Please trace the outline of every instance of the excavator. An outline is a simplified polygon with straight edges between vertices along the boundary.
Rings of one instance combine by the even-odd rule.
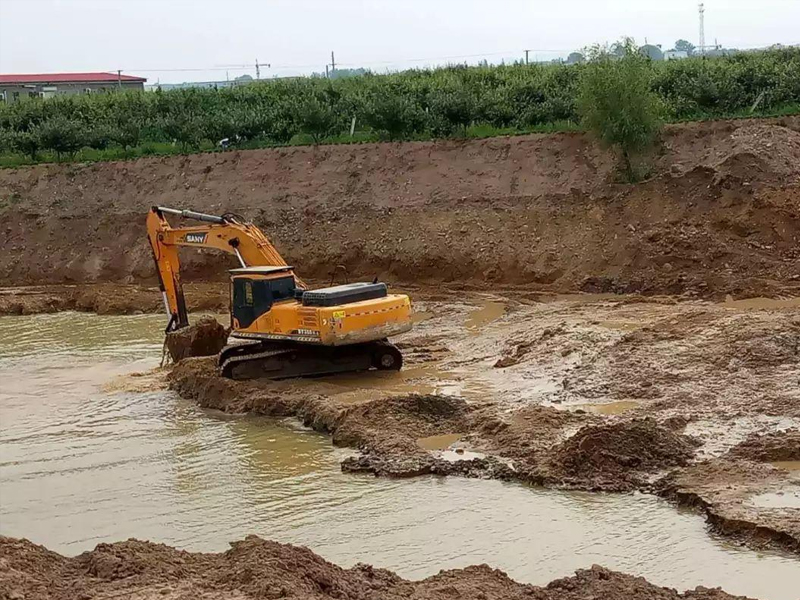
[[[179,247],[212,249],[235,255],[241,267],[230,269],[231,327],[229,342],[218,355],[218,367],[221,375],[234,379],[270,378],[277,379],[366,370],[399,370],[402,366],[402,354],[387,338],[412,329],[410,298],[405,294],[389,294],[386,284],[378,281],[346,284],[311,290],[285,261],[263,232],[255,225],[239,215],[228,213],[218,216],[154,205],[147,215],[147,230],[169,322],[166,328],[167,333],[187,327],[189,323],[180,274]],[[164,215],[173,215],[202,224],[172,228]]]

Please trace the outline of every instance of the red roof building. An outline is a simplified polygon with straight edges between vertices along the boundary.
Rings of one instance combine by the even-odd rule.
[[[142,90],[147,78],[106,72],[86,72],[82,73],[24,74],[0,74],[0,101],[15,102],[26,97],[51,97],[56,95],[86,93],[101,93],[113,91],[118,89],[131,90]]]

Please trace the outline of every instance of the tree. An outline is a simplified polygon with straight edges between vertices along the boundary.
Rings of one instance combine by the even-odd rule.
[[[315,144],[317,144],[325,137],[331,134],[335,127],[337,120],[336,114],[329,103],[315,96],[311,96],[298,102],[295,109],[295,119],[301,131],[311,135]]]
[[[623,170],[628,181],[636,181],[640,174],[634,162],[655,142],[661,127],[661,101],[651,88],[651,67],[648,59],[640,54],[631,40],[626,40],[617,46],[623,48],[621,56],[610,54],[607,48],[594,48],[590,55],[590,60],[582,74],[577,105],[584,126],[596,135],[602,143],[617,150],[620,154]]]
[[[103,123],[98,123],[89,129],[86,133],[86,145],[92,149],[103,150],[107,148],[114,139],[114,132],[111,127]]]
[[[579,64],[585,62],[585,58],[583,54],[579,52],[573,52],[569,54],[567,60],[567,64]]]
[[[396,89],[387,88],[380,90],[369,99],[367,110],[364,117],[367,124],[377,131],[386,134],[390,140],[401,138],[421,129],[424,123],[424,113],[416,103],[408,95],[404,95]]]
[[[39,138],[40,143],[43,148],[55,151],[60,161],[63,155],[74,156],[87,142],[87,138],[85,130],[83,126],[75,121],[64,117],[58,116],[50,119],[39,125],[37,134]]]
[[[138,123],[128,120],[121,120],[113,131],[112,136],[113,141],[123,148],[126,154],[133,148],[139,145],[141,138],[142,126]]]
[[[695,47],[692,43],[684,39],[680,39],[675,42],[674,49],[678,51],[682,51],[688,53],[686,54],[690,56],[694,53]]]
[[[465,137],[467,128],[474,121],[477,111],[477,100],[473,92],[462,83],[453,87],[437,90],[430,101],[430,110],[433,121],[432,126],[434,133],[443,134],[453,133],[456,129],[461,128]]]
[[[41,147],[37,130],[33,129],[26,131],[12,131],[10,138],[10,146],[16,151],[22,154],[30,157],[32,161],[36,161],[38,153]]]
[[[172,140],[176,141],[184,152],[191,148],[197,148],[206,135],[205,120],[198,115],[190,113],[181,113],[177,115],[170,115],[161,119],[159,125],[163,132]]]

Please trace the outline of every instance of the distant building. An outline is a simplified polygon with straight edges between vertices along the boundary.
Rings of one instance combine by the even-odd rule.
[[[668,50],[664,52],[664,60],[670,60],[683,59],[688,58],[689,54],[685,51],[681,51],[672,49],[674,50]]]
[[[119,90],[143,90],[146,78],[110,73],[95,72],[91,73],[28,74],[0,74],[0,101],[11,103],[27,97],[42,97],[47,98],[64,94],[78,94],[101,93]]]

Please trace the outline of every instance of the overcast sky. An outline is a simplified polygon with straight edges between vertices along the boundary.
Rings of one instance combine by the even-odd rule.
[[[491,63],[524,57],[523,49],[531,49],[531,59],[550,59],[591,44],[629,37],[670,48],[679,37],[698,44],[698,12],[695,0],[310,0],[0,0],[0,73],[33,73],[91,71],[116,71],[148,77],[150,83],[193,81],[230,78],[247,73],[255,77],[254,60],[273,65],[261,70],[262,77],[323,71],[334,49],[337,65],[382,70],[488,59]],[[763,47],[774,43],[800,44],[800,0],[706,0],[706,41],[730,47]]]

